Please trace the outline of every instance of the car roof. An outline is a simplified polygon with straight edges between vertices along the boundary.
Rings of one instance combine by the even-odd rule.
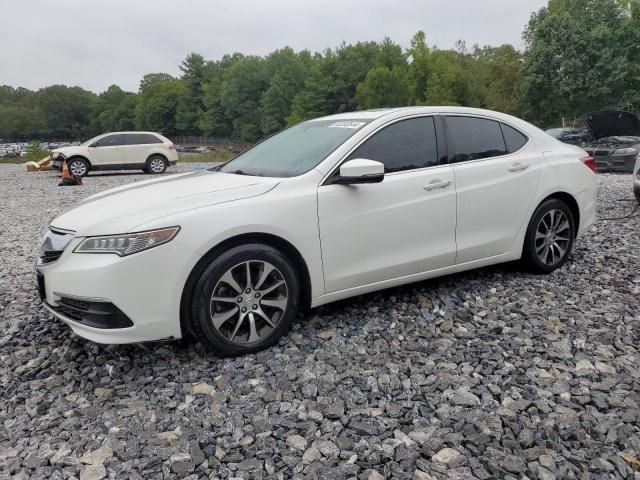
[[[501,117],[505,118],[510,117],[509,115],[494,111],[482,109],[466,107],[448,106],[411,106],[407,107],[385,108],[348,112],[316,118],[309,121],[344,120],[374,120],[392,114],[404,112],[408,114],[413,113],[445,113],[462,114],[485,115],[493,117]]]
[[[100,135],[120,134],[144,134],[161,135],[161,134],[157,132],[145,131],[116,131],[112,132],[106,132]]]

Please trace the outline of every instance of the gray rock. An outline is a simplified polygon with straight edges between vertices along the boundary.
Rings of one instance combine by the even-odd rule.
[[[195,469],[195,464],[190,454],[188,453],[178,453],[171,456],[169,460],[170,462],[171,470],[175,473],[179,475],[185,475],[190,473]]]

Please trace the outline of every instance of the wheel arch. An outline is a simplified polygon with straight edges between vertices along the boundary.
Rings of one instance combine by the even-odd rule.
[[[302,311],[309,310],[311,303],[311,279],[307,264],[300,252],[293,244],[283,238],[273,234],[258,232],[240,234],[229,238],[212,247],[208,252],[204,254],[192,269],[187,278],[182,290],[180,304],[180,326],[183,336],[188,331],[187,324],[187,319],[189,312],[190,295],[200,276],[212,259],[223,252],[234,247],[251,243],[260,243],[273,247],[280,251],[292,261],[299,275],[301,284],[301,299],[300,307]]]
[[[562,191],[558,191],[550,194],[540,201],[534,210],[534,214],[538,207],[546,201],[554,198],[563,201],[567,205],[571,212],[574,217],[575,226],[575,230],[574,235],[576,235],[579,230],[580,222],[580,210],[579,205],[574,196],[566,192]]]
[[[152,157],[160,157],[164,159],[166,163],[167,161],[168,163],[168,159],[166,155],[162,153],[158,152],[153,152],[148,155],[146,161],[145,159],[145,163],[149,161]]]
[[[74,159],[80,159],[86,161],[89,166],[89,168],[92,168],[92,164],[89,158],[80,154],[75,154],[71,156],[67,158],[66,157],[66,161],[70,161]]]

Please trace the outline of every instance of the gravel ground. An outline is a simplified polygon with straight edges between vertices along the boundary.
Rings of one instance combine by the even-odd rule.
[[[424,282],[340,302],[312,313],[275,347],[258,354],[222,360],[185,341],[103,347],[77,337],[46,313],[35,296],[33,265],[39,240],[48,221],[75,201],[107,188],[149,177],[143,174],[91,175],[82,187],[58,188],[53,173],[27,174],[20,165],[0,165],[0,245],[3,255],[0,272],[0,478],[301,478],[416,479],[559,478],[640,478],[640,303],[639,218],[601,222],[577,244],[569,264],[548,277],[520,273],[515,266],[500,266]],[[630,205],[614,201],[630,195],[630,175],[601,176],[600,205],[613,205],[619,214]]]

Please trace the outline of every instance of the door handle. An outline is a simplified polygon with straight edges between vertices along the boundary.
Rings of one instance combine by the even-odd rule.
[[[529,164],[527,163],[515,162],[512,166],[508,168],[509,172],[516,172],[526,170],[529,166]]]
[[[423,187],[425,191],[431,191],[437,189],[445,188],[449,186],[451,183],[451,181],[445,180],[433,180],[433,181]]]

